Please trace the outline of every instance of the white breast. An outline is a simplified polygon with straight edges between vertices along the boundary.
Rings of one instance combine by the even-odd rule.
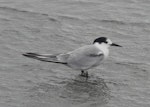
[[[101,51],[102,51],[104,55],[104,59],[106,59],[108,57],[109,53],[109,49],[108,48],[109,46],[108,45],[104,43],[100,44],[98,43],[93,44]]]

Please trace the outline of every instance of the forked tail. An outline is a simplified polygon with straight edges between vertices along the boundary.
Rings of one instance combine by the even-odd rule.
[[[21,54],[24,56],[35,59],[42,61],[48,62],[52,62],[57,63],[66,64],[66,61],[62,60],[60,59],[62,58],[58,58],[62,55],[58,54],[50,55],[46,54],[42,54],[32,53],[24,53],[26,54]]]

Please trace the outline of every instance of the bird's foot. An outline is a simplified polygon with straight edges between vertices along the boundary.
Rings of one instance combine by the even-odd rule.
[[[88,78],[89,76],[87,70],[86,72],[82,71],[81,72],[81,76],[84,77]]]

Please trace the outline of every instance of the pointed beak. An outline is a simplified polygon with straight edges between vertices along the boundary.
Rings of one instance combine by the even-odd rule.
[[[115,43],[112,43],[111,46],[112,46],[123,47]]]

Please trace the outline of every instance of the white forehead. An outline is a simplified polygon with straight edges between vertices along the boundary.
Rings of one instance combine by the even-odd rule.
[[[109,39],[106,40],[108,44],[112,44],[112,41]]]

